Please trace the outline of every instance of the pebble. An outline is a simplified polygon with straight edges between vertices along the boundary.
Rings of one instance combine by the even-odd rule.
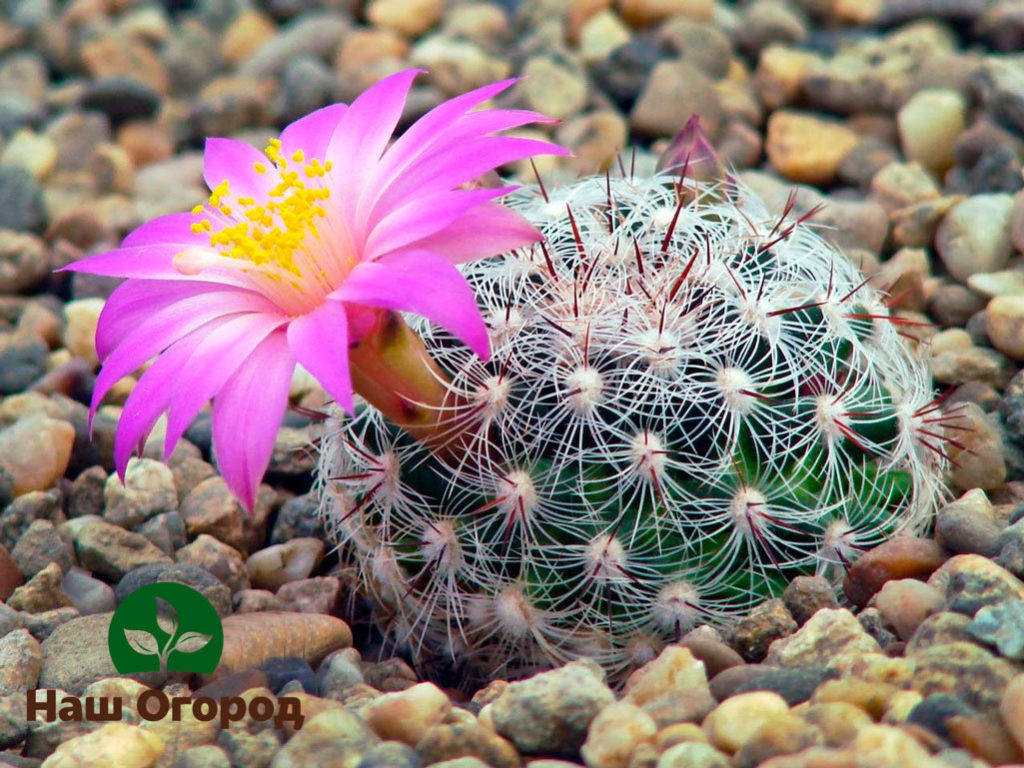
[[[999,552],[999,537],[1003,527],[996,518],[991,503],[983,490],[975,488],[939,510],[936,525],[936,540],[947,549],[958,554],[974,553],[992,557]]]
[[[828,664],[836,655],[846,652],[872,653],[880,650],[876,641],[868,634],[848,609],[821,609],[793,634],[773,642],[765,659],[766,663],[786,667],[804,666],[810,664]]]
[[[945,216],[937,229],[935,247],[943,263],[952,277],[961,282],[966,282],[971,275],[996,271],[1006,267],[1013,250],[1009,234],[1010,215],[1013,207],[1012,195],[1002,193],[974,195],[953,206]]]
[[[974,314],[984,309],[985,305],[984,300],[967,287],[956,283],[951,283],[938,286],[932,292],[928,299],[928,309],[931,316],[943,326],[953,326],[950,330],[963,342],[970,342],[970,334],[963,336],[963,328]],[[965,376],[966,372],[963,357],[957,353],[969,353],[972,347],[971,343],[964,343],[951,348],[952,355],[942,361],[948,369],[956,372],[951,375]],[[933,338],[932,352],[936,358],[940,355],[934,341],[942,334],[937,334]]]
[[[524,100],[530,109],[557,119],[564,119],[581,111],[587,100],[587,82],[580,72],[566,63],[550,56],[541,55],[530,58],[523,67],[523,79],[520,86]]]
[[[199,483],[181,502],[179,511],[184,521],[188,535],[193,537],[206,533],[241,551],[246,551],[246,513],[220,476],[213,476]]]
[[[973,636],[985,642],[996,646],[1001,656],[1008,659],[1020,660],[1024,658],[1024,600],[1015,599],[984,607],[979,610],[967,629]]]
[[[340,14],[329,12],[309,12],[302,15],[282,27],[276,35],[269,37],[255,52],[240,63],[238,71],[241,75],[256,78],[279,76],[289,61],[304,55],[326,59],[333,55],[350,27],[349,21]]]
[[[95,516],[86,516],[72,519],[65,524],[68,532],[73,539],[79,563],[85,568],[113,580],[119,580],[131,570],[140,566],[171,562],[170,558],[141,535],[123,529]]]
[[[929,580],[930,584],[945,593],[948,609],[973,617],[981,607],[1012,599],[1024,599],[1024,583],[996,563],[979,555],[968,554],[951,557]]]
[[[996,708],[1010,679],[1015,675],[1017,669],[1011,662],[997,657],[973,643],[958,642],[930,647],[912,655],[915,663],[912,681],[913,688],[926,696],[936,693],[945,693],[954,695],[969,706],[982,710]]]
[[[431,74],[431,82],[447,95],[452,96],[507,77],[511,70],[509,63],[501,58],[492,55],[482,46],[472,41],[449,38],[442,35],[433,34],[423,37],[409,52],[409,63],[426,68]]]
[[[759,604],[729,630],[729,643],[746,661],[759,662],[763,660],[773,642],[790,635],[797,630],[797,624],[790,614],[783,601],[779,599],[772,599]]]
[[[178,509],[178,498],[171,470],[161,462],[145,458],[134,458],[129,460],[125,475],[125,484],[121,483],[117,475],[111,475],[105,483],[104,496],[105,509],[103,515],[107,521],[124,528],[135,528],[147,520],[159,514]]]
[[[113,588],[104,582],[94,578],[86,571],[74,566],[65,571],[61,586],[62,592],[66,595],[75,609],[82,615],[88,615],[113,611],[116,607],[117,602]]]
[[[1024,295],[1005,295],[992,298],[986,308],[986,330],[993,347],[1018,361],[1024,360]]]
[[[64,518],[61,506],[61,496],[58,490],[54,489],[49,491],[32,491],[16,498],[0,512],[0,543],[9,550],[14,548],[18,540],[36,519],[45,519],[57,524],[62,523]]]
[[[465,757],[476,757],[492,768],[520,768],[522,761],[513,744],[509,741],[478,722],[464,721],[449,724],[445,723],[434,726],[429,730],[415,747],[416,753],[423,765],[428,765]]]
[[[583,662],[574,662],[558,669],[538,674],[525,680],[512,683],[492,704],[491,715],[497,733],[509,739],[521,752],[529,754],[572,755],[583,745],[591,721],[604,706],[614,701],[614,696],[595,667]]]
[[[272,19],[255,8],[245,8],[235,15],[221,37],[219,45],[220,57],[231,64],[236,65],[248,58],[272,38],[276,31],[276,27]]]
[[[722,752],[708,744],[699,742],[687,742],[671,746],[659,755],[655,768],[727,768],[730,764],[728,756]]]
[[[653,745],[658,728],[654,720],[640,707],[625,701],[620,701],[605,706],[591,722],[586,740],[579,752],[588,768],[629,768],[631,757],[641,744],[649,744]]]
[[[919,162],[906,162],[894,161],[886,164],[871,177],[870,188],[872,196],[881,203],[891,215],[898,210],[914,204],[937,199],[941,193],[931,173]]]
[[[26,629],[15,629],[0,638],[0,695],[21,694],[37,685],[42,662],[42,654],[39,643]]]
[[[1005,690],[999,706],[999,711],[1006,728],[1012,735],[1020,748],[1024,751],[1024,674],[1018,674],[1008,683]]]
[[[855,561],[849,570],[843,584],[844,593],[856,605],[862,607],[887,581],[904,578],[926,578],[942,565],[946,558],[938,544],[931,539],[907,537],[896,537],[865,553]]]
[[[93,732],[78,736],[59,745],[53,755],[46,760],[47,768],[77,768],[88,765],[116,765],[120,768],[149,768],[155,765],[165,747],[159,737],[137,726],[123,723],[107,723]]]
[[[954,464],[951,474],[952,484],[960,490],[974,489],[991,490],[1000,487],[1005,480],[1007,471],[1004,449],[998,430],[977,405],[967,402],[958,412],[958,417],[956,421],[958,441],[963,447],[949,443],[948,452]]]
[[[348,625],[340,619],[332,616],[305,614],[264,612],[233,615],[224,618],[222,624],[224,631],[224,649],[220,663],[212,677],[216,678],[259,665],[269,659],[280,657],[293,657],[303,659],[311,664],[318,663],[330,652],[351,645],[352,637]]]
[[[966,105],[959,91],[943,88],[918,90],[898,111],[897,116],[901,145],[908,160],[918,162],[937,174],[941,174],[954,164],[953,146],[956,140],[964,130],[966,119]]]
[[[598,63],[605,59],[616,49],[628,43],[632,36],[630,30],[623,22],[620,17],[611,10],[604,10],[590,17],[583,25],[579,33],[579,46],[581,56],[586,63]]]
[[[3,229],[0,232],[0,295],[15,294],[34,288],[49,272],[48,256],[42,241],[34,235]],[[7,162],[6,154],[2,162]]]
[[[60,566],[55,563],[51,563],[37,573],[23,585],[17,588],[7,601],[8,605],[16,610],[32,613],[41,613],[70,606],[70,599],[62,592],[61,585],[63,575]]]
[[[44,231],[48,220],[48,215],[42,191],[36,179],[30,171],[16,165],[0,165],[0,229],[40,234]]]
[[[440,21],[444,7],[444,0],[372,0],[366,10],[366,18],[373,26],[392,29],[409,38],[418,37],[432,28]]]
[[[738,752],[749,739],[766,723],[774,719],[788,714],[789,708],[784,699],[776,693],[764,691],[757,691],[733,696],[718,705],[705,719],[703,727],[713,745],[725,752],[732,754]]]
[[[264,589],[275,589],[290,582],[305,579],[310,575],[319,563],[324,554],[324,541],[316,538],[295,538],[285,543],[277,544],[255,552],[247,558],[246,565],[248,575],[254,587]]]
[[[811,704],[800,713],[802,718],[817,727],[822,736],[825,746],[838,748],[845,747],[853,741],[860,730],[873,722],[871,716],[862,709],[848,702],[836,701]]]
[[[690,690],[697,689],[707,690],[707,678],[703,663],[697,660],[688,648],[671,644],[661,651],[658,657],[634,671],[626,681],[622,696],[623,701],[641,706],[658,697],[674,690],[686,689]]]
[[[32,520],[28,528],[19,538],[10,554],[23,576],[28,580],[52,563],[56,564],[63,573],[67,573],[73,565],[73,552],[70,544],[58,535],[52,521],[43,519]]]
[[[694,113],[700,116],[702,129],[710,136],[716,135],[721,127],[724,117],[719,97],[708,77],[693,65],[682,61],[663,61],[654,66],[630,113],[630,125],[635,132],[648,137],[672,136],[679,132]]]
[[[94,369],[99,363],[95,347],[95,334],[99,317],[105,303],[104,299],[94,298],[75,299],[64,305],[65,326],[62,340],[65,346],[77,357],[81,358],[90,364]]]
[[[904,650],[905,655],[909,657],[926,648],[958,642],[972,642],[977,639],[968,631],[970,618],[959,613],[955,613],[947,610],[942,610],[928,617],[921,622],[913,634],[908,640]]]
[[[872,724],[860,730],[854,740],[853,747],[857,755],[858,761],[881,768],[926,768],[934,764],[927,750],[909,734],[895,727]]]
[[[362,711],[362,717],[373,731],[382,739],[399,741],[414,747],[432,727],[444,721],[451,712],[451,703],[447,695],[433,683],[422,683],[398,692],[385,694],[373,700]]]
[[[896,634],[903,640],[908,640],[914,633],[924,619],[942,609],[944,602],[944,595],[928,584],[914,579],[901,579],[887,582],[875,598],[875,604],[890,625],[896,630]]]
[[[672,17],[681,16],[704,21],[710,20],[714,12],[714,5],[713,0],[617,0],[616,4],[619,12],[627,23],[635,27],[641,27],[659,23]]]
[[[12,394],[26,389],[43,376],[47,366],[48,347],[42,340],[15,334],[5,334],[0,331],[0,395]]]
[[[999,296],[1024,296],[1024,271],[1014,269],[988,273],[979,273],[971,276],[968,280],[968,285],[972,291],[987,299]]]
[[[178,563],[195,566],[204,569],[218,578],[229,588],[232,594],[250,587],[249,577],[242,556],[236,549],[206,534],[200,534],[195,540],[175,552],[175,559]]]
[[[72,618],[56,627],[42,643],[42,661],[39,676],[39,688],[59,688],[80,696],[88,685],[104,678],[114,677],[119,674],[113,664],[106,642],[97,642],[97,638],[107,638],[112,612]],[[166,679],[166,672],[131,673],[129,677],[149,685],[159,685]]]
[[[780,669],[764,666],[753,679],[741,683],[733,689],[732,695],[754,691],[770,691],[778,694],[791,706],[795,706],[810,699],[816,689],[826,680],[834,676],[833,672],[823,665],[785,669]]]
[[[681,639],[680,644],[689,650],[697,660],[703,663],[708,680],[723,670],[744,664],[744,659],[734,650],[730,646],[714,637],[698,637],[690,634]]]
[[[68,468],[75,435],[73,426],[65,421],[51,418],[42,414],[30,414],[0,431],[0,468],[9,473],[13,481],[13,495],[17,497],[32,491],[42,491],[52,487]]]
[[[785,110],[776,110],[768,120],[765,151],[773,167],[783,176],[792,181],[826,186],[834,180],[843,159],[859,140],[859,135],[841,124],[821,119],[811,114]]]
[[[0,544],[0,602],[6,601],[9,596],[23,583],[24,579],[17,565],[11,556],[6,547]],[[3,625],[0,621],[0,635],[3,635]]]
[[[734,765],[738,768],[752,768],[776,757],[795,754],[823,743],[823,738],[818,728],[795,715],[787,714],[767,721],[744,743],[734,757]]]
[[[275,595],[282,605],[284,610],[304,613],[323,614],[331,614],[337,612],[342,591],[340,579],[334,577],[316,577],[290,582],[280,587]]]

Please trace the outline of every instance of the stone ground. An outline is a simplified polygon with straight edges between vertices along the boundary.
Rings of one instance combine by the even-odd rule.
[[[431,0],[255,0],[250,4],[228,0],[0,0],[0,599],[0,761],[20,766],[374,766],[666,768],[967,767],[1024,763],[1024,372],[1024,180],[1024,30],[1022,0],[531,0],[478,3]],[[312,424],[296,411],[280,431],[269,478],[252,519],[234,501],[211,463],[209,419],[201,416],[165,466],[152,440],[122,485],[112,473],[112,431],[132,380],[115,387],[88,436],[86,405],[97,366],[93,337],[98,312],[117,281],[51,272],[82,255],[109,248],[141,221],[203,202],[200,143],[208,135],[236,136],[262,145],[276,128],[325,103],[350,99],[378,77],[413,64],[431,70],[413,90],[408,120],[449,96],[508,75],[528,75],[504,101],[563,119],[550,133],[577,153],[570,161],[541,161],[544,174],[600,172],[627,143],[655,153],[697,111],[720,153],[780,209],[795,185],[799,210],[828,203],[818,220],[879,285],[891,287],[896,313],[933,324],[921,329],[940,389],[954,385],[973,426],[950,480],[957,498],[939,513],[934,538],[894,540],[859,559],[839,599],[817,579],[803,578],[724,633],[698,628],[614,690],[592,664],[577,662],[522,682],[496,681],[471,695],[421,681],[404,660],[382,657],[370,631],[345,623],[351,606],[309,498]],[[224,618],[226,677],[203,689],[209,696],[299,696],[307,719],[302,731],[248,718],[224,728],[198,720],[142,722],[133,705],[143,683],[117,677],[101,641],[118,600],[141,585],[177,580],[203,591]],[[38,723],[25,720],[25,692],[36,688],[125,698],[122,724]],[[308,379],[295,379],[293,402],[309,409],[323,405],[323,394]],[[142,682],[185,696],[203,683],[150,677]]]

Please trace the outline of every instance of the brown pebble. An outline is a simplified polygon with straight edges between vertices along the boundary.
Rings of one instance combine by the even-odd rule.
[[[203,675],[205,683],[235,672],[257,666],[268,659],[276,657],[299,657],[312,664],[318,662],[331,651],[351,645],[352,637],[348,624],[336,617],[317,614],[263,612],[231,615],[223,620],[224,648],[220,663],[212,675]]]
[[[224,697],[235,697],[247,690],[268,686],[268,677],[264,672],[258,669],[249,669],[230,674],[200,687],[192,694],[192,698],[207,697],[218,699]]]
[[[1024,763],[1024,752],[1011,735],[1002,724],[991,719],[980,717],[954,716],[944,720],[950,742],[994,766]]]
[[[22,585],[23,581],[23,576],[15,563],[6,547],[0,543],[0,601],[6,601],[16,589]]]
[[[704,664],[707,676],[709,679],[717,675],[724,670],[745,664],[744,660],[741,655],[724,643],[704,638],[691,637],[682,639],[679,644],[690,650],[693,656]]]
[[[722,671],[710,680],[709,687],[714,698],[720,702],[731,696],[742,685],[763,675],[766,667],[760,664],[748,664],[741,666],[731,667]]]
[[[944,562],[946,557],[939,545],[934,540],[909,537],[899,537],[888,541],[861,556],[849,569],[843,585],[844,593],[856,605],[862,607],[890,580],[905,578],[925,579]]]

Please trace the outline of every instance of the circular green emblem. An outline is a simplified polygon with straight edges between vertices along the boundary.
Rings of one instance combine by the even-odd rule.
[[[162,582],[144,586],[134,591],[119,604],[112,618],[107,638],[110,655],[116,669],[122,674],[150,671],[176,671],[202,673],[212,673],[219,663],[223,648],[223,629],[217,612],[203,595],[189,586],[172,582]]]

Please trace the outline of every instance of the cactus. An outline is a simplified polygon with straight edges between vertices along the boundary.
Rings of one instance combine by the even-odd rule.
[[[325,426],[318,479],[323,514],[361,591],[372,599],[382,627],[418,659],[445,653],[489,673],[517,674],[586,654],[618,673],[644,661],[696,624],[725,624],[765,597],[777,596],[794,575],[819,573],[837,581],[856,554],[897,534],[923,531],[941,497],[951,418],[932,393],[930,374],[904,336],[908,322],[890,314],[884,299],[848,260],[791,211],[773,217],[755,195],[734,180],[714,184],[663,171],[646,177],[591,177],[557,189],[522,189],[510,203],[545,234],[546,242],[490,260],[463,265],[490,331],[493,355],[484,363],[448,334],[424,322],[413,326],[439,369],[448,377],[443,419],[450,438],[443,450],[427,448],[365,406],[352,420],[337,410]]]

